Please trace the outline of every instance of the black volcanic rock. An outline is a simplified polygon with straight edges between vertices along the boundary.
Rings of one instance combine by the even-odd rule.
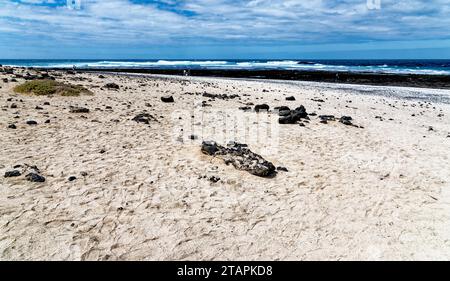
[[[118,84],[114,83],[107,83],[104,87],[108,89],[112,89],[116,90],[120,89],[120,86]]]
[[[88,113],[91,111],[87,108],[81,107],[71,107],[70,109],[70,113]]]
[[[261,105],[257,105],[255,106],[255,110],[256,112],[265,111],[269,111],[270,107],[269,105],[265,104],[259,104]]]
[[[220,158],[227,164],[231,164],[237,169],[246,171],[254,175],[262,177],[271,177],[276,175],[276,169],[274,165],[266,160],[261,156],[255,153],[248,149],[247,145],[234,142],[229,143],[226,147],[219,145],[212,141],[207,141],[202,144],[201,150],[204,154]]]
[[[31,182],[45,182],[46,178],[36,173],[30,173],[26,175],[26,179]]]
[[[162,98],[161,96],[161,101],[165,103],[174,103],[174,98],[171,96],[163,96]]]
[[[302,119],[309,119],[308,114],[306,111],[305,107],[303,105],[293,110],[284,110],[279,112],[280,117],[279,120],[279,124],[294,124],[298,122]]]
[[[342,116],[339,120],[339,122],[343,124],[348,126],[352,126],[353,125],[352,120],[353,120],[352,117],[348,116]]]
[[[141,113],[137,115],[131,120],[140,123],[149,124],[151,120],[152,121],[156,121],[156,118],[151,115],[147,113]]]
[[[13,170],[11,171],[7,171],[4,175],[5,178],[13,177],[17,177],[21,176],[21,172],[17,170]]]

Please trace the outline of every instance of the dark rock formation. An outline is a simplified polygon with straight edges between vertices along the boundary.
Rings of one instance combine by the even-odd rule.
[[[120,89],[120,86],[114,83],[109,83],[104,86],[104,87],[108,89],[112,89],[116,90]]]
[[[21,176],[21,172],[17,170],[13,170],[11,171],[7,171],[4,175],[5,178],[13,177],[17,177]]]
[[[353,126],[352,119],[353,121],[352,117],[348,116],[342,116],[339,120],[339,122],[345,125],[349,126]]]
[[[259,104],[261,105],[257,105],[255,106],[255,110],[256,112],[265,111],[269,111],[270,107],[269,105],[265,104]]]
[[[172,103],[174,102],[174,98],[171,96],[163,96],[162,98],[161,96],[161,101],[165,103]]]
[[[278,168],[277,166],[277,171],[289,172],[288,171],[288,169],[284,167],[279,166]]]
[[[289,96],[291,97],[286,97],[286,101],[295,101],[296,100],[294,96]]]
[[[212,182],[214,183],[218,183],[216,182],[220,181],[220,177],[212,176],[208,179]]]
[[[141,113],[137,115],[131,120],[139,123],[150,124],[150,121],[157,121],[155,117],[154,118],[151,114],[145,113]]]
[[[30,173],[26,175],[26,179],[31,182],[45,182],[46,178],[36,173]]]
[[[231,164],[237,169],[246,171],[254,175],[262,177],[270,177],[276,175],[276,169],[274,165],[266,160],[261,156],[253,152],[247,148],[247,145],[234,142],[229,143],[226,147],[219,145],[216,143],[211,141],[207,141],[202,143],[201,151],[205,154],[212,156],[217,157],[223,160],[227,165]]]
[[[279,112],[280,117],[279,120],[279,124],[294,124],[301,120],[302,119],[309,119],[308,114],[306,111],[305,107],[303,105],[293,110],[284,110]]]

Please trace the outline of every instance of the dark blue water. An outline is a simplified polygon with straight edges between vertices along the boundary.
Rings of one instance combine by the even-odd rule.
[[[78,68],[131,68],[154,69],[253,69],[257,70],[266,69],[303,70],[334,71],[366,72],[387,73],[416,74],[450,75],[450,60],[302,60],[290,59],[288,60],[0,60],[0,64],[4,65],[30,67],[69,68],[75,67]]]

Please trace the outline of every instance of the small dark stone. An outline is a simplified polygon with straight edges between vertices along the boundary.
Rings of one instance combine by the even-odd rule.
[[[296,100],[294,96],[289,96],[291,97],[286,97],[286,101],[295,101]]]
[[[104,86],[104,87],[108,89],[113,89],[117,90],[121,87],[120,86],[114,83],[109,83]]]
[[[281,171],[288,172],[288,169],[284,167],[279,166],[278,168],[277,166],[277,171]]]
[[[335,116],[331,115],[321,115],[318,117],[322,120],[320,121],[334,121],[336,120]]]
[[[17,105],[13,103],[14,104],[11,104],[10,108],[12,109],[16,109],[17,107]]]
[[[269,111],[270,108],[269,105],[265,104],[259,104],[261,105],[257,105],[255,106],[255,110],[256,112],[265,111]]]
[[[217,143],[210,141],[204,141],[202,144],[201,151],[206,154],[209,155],[214,155],[219,149]]]
[[[156,118],[151,115],[147,113],[141,113],[137,115],[131,120],[139,123],[150,124],[150,121],[156,121]]]
[[[43,108],[39,106],[36,106],[35,109],[38,110],[43,110]]]
[[[252,110],[251,109],[251,107],[247,106],[243,106],[245,107],[239,107],[239,110],[248,111]]]
[[[352,120],[353,120],[352,117],[348,116],[342,116],[339,121],[341,123],[348,126],[352,126],[353,125]]]
[[[103,79],[106,77],[102,75],[99,75],[98,78]]]
[[[48,102],[44,102],[44,106],[45,105],[47,106],[51,104]]]
[[[42,176],[38,174],[34,173],[28,173],[30,174],[26,175],[26,179],[31,182],[45,182],[45,178]]]
[[[171,96],[163,96],[162,98],[161,96],[161,101],[165,103],[172,103],[174,102],[174,98]]]
[[[290,111],[290,108],[287,106],[278,106],[280,107],[275,107],[274,110],[283,111]]]
[[[74,176],[72,176],[68,178],[68,181],[71,182],[76,180],[77,178]]]
[[[71,108],[70,109],[70,113],[88,113],[91,111],[87,108],[79,107],[73,107]]]
[[[220,181],[220,178],[215,176],[213,176],[209,178],[210,181],[214,183],[218,183],[216,182]]]
[[[49,124],[51,121],[49,119],[44,122],[45,124]]]
[[[7,127],[10,129],[17,129],[16,125],[15,124],[11,124]]]
[[[11,171],[7,171],[4,175],[5,178],[13,177],[17,177],[21,176],[21,172],[17,170],[13,170]]]
[[[37,125],[38,123],[37,122],[33,120],[30,120],[26,122],[26,124],[31,125]]]
[[[191,135],[188,137],[192,140],[197,140],[198,138],[199,137],[195,135]]]

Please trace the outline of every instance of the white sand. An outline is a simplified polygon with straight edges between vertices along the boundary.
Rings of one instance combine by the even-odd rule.
[[[107,79],[99,79],[96,74],[67,76],[69,80],[83,76],[92,80],[78,81],[95,92],[94,96],[70,97],[40,97],[14,94],[11,88],[18,83],[0,83],[0,260],[359,260],[429,260],[450,259],[450,137],[450,105],[437,103],[428,104],[394,97],[421,94],[450,95],[450,91],[399,88],[355,86],[338,87],[318,83],[266,82],[203,78],[128,78],[107,75]],[[253,126],[268,125],[275,129],[275,136],[254,141],[238,136],[235,140],[249,142],[250,148],[275,164],[290,169],[270,179],[256,177],[201,154],[199,141],[177,142],[178,126],[193,114],[204,113],[205,119],[197,126],[204,129],[208,139],[212,139],[212,126],[218,139],[223,127],[220,122],[223,116],[246,116],[252,120],[257,114],[237,110],[247,102],[266,103],[272,107],[286,105],[294,108],[302,103],[310,113],[352,116],[361,129],[334,122],[321,124],[316,116],[304,128],[297,125],[276,125],[277,114],[262,114]],[[30,183],[24,177],[4,178],[3,174],[19,164],[36,165],[47,179],[45,183]],[[183,92],[204,92],[220,94],[239,94],[241,99],[208,101],[213,106],[201,108],[197,105],[208,98]],[[147,126],[130,120],[145,109],[159,120]],[[86,106],[92,111],[87,114],[69,114],[69,105]],[[357,94],[359,89],[390,93],[393,97]],[[94,88],[113,81],[122,86],[119,91]],[[162,95],[174,95],[175,104],[165,104],[159,100]],[[174,123],[171,117],[174,110],[182,110],[183,119]],[[214,184],[201,176],[218,176],[222,180]],[[39,124],[33,127],[24,123],[35,119]],[[296,102],[285,101],[285,96],[296,96]],[[7,129],[8,125],[15,122],[18,129]],[[312,98],[324,99],[325,103],[313,102]],[[69,183],[68,176],[76,176],[77,180]],[[185,136],[191,134],[189,128],[184,129]],[[17,104],[17,109],[8,108],[13,103]],[[35,110],[39,104],[45,110]],[[383,116],[383,122],[374,116]]]

